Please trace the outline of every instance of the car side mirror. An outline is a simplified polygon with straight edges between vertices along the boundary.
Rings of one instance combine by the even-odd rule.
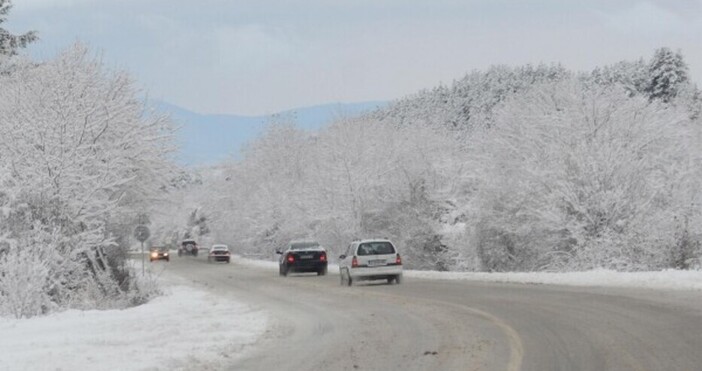
[[[277,253],[275,254],[282,255],[282,252],[279,250],[274,251]]]
[[[339,256],[339,259],[342,260],[346,258],[346,255],[343,254]]]

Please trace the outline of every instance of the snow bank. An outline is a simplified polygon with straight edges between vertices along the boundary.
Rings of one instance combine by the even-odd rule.
[[[404,277],[440,280],[459,280],[483,282],[515,283],[530,284],[546,284],[587,287],[621,287],[684,290],[702,290],[702,271],[698,270],[683,271],[679,270],[673,270],[642,272],[620,272],[602,269],[589,271],[560,273],[544,272],[522,272],[500,273],[472,272],[448,272],[405,270]],[[249,266],[268,269],[278,269],[278,262],[238,258],[238,262]],[[331,275],[338,271],[338,265],[329,264],[328,270]]]
[[[144,305],[123,310],[93,311],[82,311],[72,310],[36,318],[20,320],[0,318],[0,371],[12,370],[133,370],[220,369],[241,355],[246,347],[253,344],[266,328],[266,316],[260,311],[255,311],[249,306],[184,286],[178,286],[171,283],[165,289],[168,293]]]
[[[447,272],[425,271],[405,271],[405,277],[445,280],[459,280],[489,282],[565,285],[572,286],[623,287],[660,289],[689,290],[702,290],[702,271],[691,271],[671,270],[648,272],[619,272],[611,270],[594,270],[590,271],[561,273],[537,272],[488,273],[482,272]]]

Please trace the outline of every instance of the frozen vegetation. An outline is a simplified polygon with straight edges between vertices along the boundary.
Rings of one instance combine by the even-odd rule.
[[[501,66],[471,73],[449,85],[416,93],[364,117],[342,117],[312,135],[283,120],[271,124],[263,135],[248,144],[240,159],[194,172],[185,186],[172,196],[176,208],[189,210],[190,218],[160,218],[158,235],[168,237],[185,231],[226,242],[248,256],[266,256],[292,238],[315,237],[336,256],[352,239],[362,237],[388,237],[404,250],[407,268],[444,271],[576,271],[598,269],[625,271],[699,268],[701,220],[699,190],[701,171],[700,91],[690,81],[682,54],[661,47],[648,61],[623,62],[586,72],[572,72],[560,65],[511,67]]]
[[[83,46],[77,45],[48,60],[36,61],[15,55],[18,49],[35,39],[33,33],[15,36],[0,28],[0,201],[0,314],[23,318],[69,308],[86,309],[122,308],[144,302],[155,292],[150,288],[140,287],[133,279],[133,272],[125,263],[125,250],[138,214],[162,197],[176,171],[170,161],[172,129],[167,118],[145,112],[143,101],[129,76],[123,72],[109,70]],[[0,0],[0,25],[9,9],[7,1]]]

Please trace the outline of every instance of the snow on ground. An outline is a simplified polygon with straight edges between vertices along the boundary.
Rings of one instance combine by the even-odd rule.
[[[89,311],[72,310],[41,317],[19,320],[0,317],[0,371],[11,370],[208,370],[220,369],[238,357],[263,334],[266,328],[266,314],[258,310],[253,310],[250,306],[195,289],[177,284],[174,278],[159,278],[166,294],[156,298],[147,304],[123,310]]]
[[[500,273],[474,272],[449,272],[405,270],[404,277],[441,280],[460,280],[482,282],[518,283],[529,284],[546,284],[587,287],[619,287],[684,290],[702,290],[702,270],[673,270],[642,272],[619,272],[611,270],[595,270],[580,272],[554,273],[550,272],[522,272]],[[241,263],[249,266],[272,269],[278,267],[278,262],[239,258]],[[338,265],[329,264],[328,270],[331,275],[338,271]]]
[[[464,280],[471,281],[562,285],[572,286],[619,287],[686,290],[702,290],[702,271],[690,271],[672,270],[645,272],[620,272],[609,270],[591,270],[593,271],[558,273],[544,272],[527,272],[497,273],[475,272],[447,272],[425,271],[405,271],[405,277],[446,280]]]

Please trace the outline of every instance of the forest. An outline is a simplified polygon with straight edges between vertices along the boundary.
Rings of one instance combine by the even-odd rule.
[[[159,237],[174,243],[184,232],[210,242],[225,242],[242,255],[270,259],[274,250],[292,239],[312,238],[336,254],[356,238],[381,237],[391,238],[404,251],[408,268],[445,271],[574,271],[601,268],[628,271],[695,268],[700,266],[700,163],[702,95],[690,78],[682,53],[661,47],[648,60],[624,61],[585,72],[571,71],[560,65],[493,66],[485,71],[474,71],[448,85],[441,85],[392,102],[389,106],[360,117],[340,117],[318,132],[303,131],[286,117],[273,117],[264,134],[246,146],[241,158],[191,172],[157,220]]]

